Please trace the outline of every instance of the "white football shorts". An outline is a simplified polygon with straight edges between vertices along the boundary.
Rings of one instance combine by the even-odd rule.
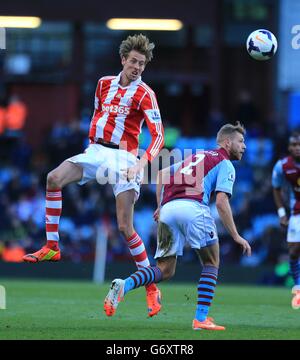
[[[300,214],[296,214],[298,215],[294,215],[290,216],[289,220],[287,236],[287,242],[300,242]]]
[[[209,207],[201,204],[198,201],[185,199],[177,199],[164,204],[160,210],[160,214],[158,227],[157,246],[155,257],[156,258],[171,256],[182,256],[185,244],[189,244],[191,248],[198,249],[212,245],[218,242],[218,237],[215,222],[210,213]]]
[[[84,152],[84,153],[76,155],[66,160],[79,165],[83,168],[83,177],[77,184],[82,185],[91,180],[97,180],[98,183],[102,185],[108,183],[112,185],[113,190],[115,197],[122,192],[129,190],[134,189],[136,194],[135,201],[138,199],[140,192],[140,188],[143,178],[143,171],[138,175],[135,180],[127,181],[122,170],[135,165],[138,159],[132,154],[124,150],[118,149],[114,149],[103,146],[100,144],[90,144]]]

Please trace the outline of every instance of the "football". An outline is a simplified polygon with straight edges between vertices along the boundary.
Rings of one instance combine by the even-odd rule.
[[[254,31],[249,35],[246,43],[246,47],[248,52],[253,59],[261,61],[269,60],[273,57],[277,50],[277,40],[273,33],[267,30],[263,29],[259,29]]]

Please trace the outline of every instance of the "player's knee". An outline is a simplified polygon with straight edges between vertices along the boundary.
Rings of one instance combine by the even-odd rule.
[[[56,173],[55,171],[51,171],[47,176],[47,186],[50,187],[61,187],[61,182],[59,177]]]
[[[161,268],[160,267],[162,274],[162,279],[164,280],[168,280],[172,278],[175,274],[175,267],[169,266],[165,266]]]
[[[170,270],[166,270],[163,274],[163,278],[164,280],[168,280],[172,278],[175,274],[175,269],[168,269]]]

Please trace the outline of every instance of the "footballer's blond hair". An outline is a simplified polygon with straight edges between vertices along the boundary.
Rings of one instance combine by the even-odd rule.
[[[216,140],[219,145],[226,139],[228,138],[232,138],[236,133],[240,133],[241,134],[244,136],[246,134],[246,130],[244,126],[238,121],[237,121],[235,125],[230,124],[226,124],[219,129],[221,130],[218,131]]]
[[[123,40],[120,46],[119,51],[121,58],[124,57],[127,59],[128,55],[129,55],[130,51],[134,50],[146,56],[146,64],[152,60],[153,56],[153,50],[155,46],[155,44],[154,43],[150,43],[149,39],[144,35],[143,34],[139,34],[139,35],[136,34],[132,36],[128,36],[127,39]]]

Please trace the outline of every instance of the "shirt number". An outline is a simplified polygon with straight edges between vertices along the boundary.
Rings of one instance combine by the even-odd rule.
[[[195,166],[204,159],[205,155],[205,154],[201,153],[203,154],[197,154],[194,156],[198,159],[197,160],[189,163],[188,166],[187,166],[182,169],[181,169],[180,173],[187,175],[191,175],[193,170],[194,165]]]

